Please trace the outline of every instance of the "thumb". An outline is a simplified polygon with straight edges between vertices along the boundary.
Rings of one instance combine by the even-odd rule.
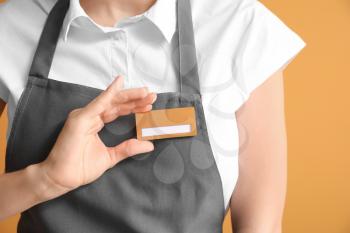
[[[148,141],[146,141],[138,140],[134,138],[125,141],[118,145],[114,147],[109,147],[107,148],[111,159],[111,162],[110,167],[112,167],[124,159],[131,156],[142,153],[146,153],[154,150],[154,146],[152,142]]]

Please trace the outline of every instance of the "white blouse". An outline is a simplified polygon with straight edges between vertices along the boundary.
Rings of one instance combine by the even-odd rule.
[[[199,72],[204,111],[206,117],[210,141],[222,180],[226,210],[238,177],[238,152],[239,144],[244,144],[244,137],[239,140],[235,112],[248,98],[254,89],[264,82],[271,75],[294,58],[305,47],[305,42],[273,13],[260,2],[255,0],[191,0]],[[145,13],[122,20],[113,27],[103,27],[94,22],[84,11],[77,0],[71,0],[71,4],[65,19],[49,76],[49,78],[103,89],[107,87],[116,75],[121,74],[125,76],[125,88],[148,86],[151,91],[160,92],[178,91],[175,69],[170,61],[170,48],[169,43],[176,29],[176,15],[175,0],[159,0]],[[9,127],[7,133],[8,138],[18,100],[25,87],[29,70],[39,37],[48,14],[56,0],[8,0],[0,5],[0,98],[8,103],[8,111]]]

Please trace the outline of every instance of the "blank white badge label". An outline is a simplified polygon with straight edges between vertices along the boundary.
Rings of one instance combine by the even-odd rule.
[[[191,131],[191,125],[187,124],[185,125],[166,126],[159,127],[145,128],[144,128],[140,131],[142,131],[142,137],[156,136],[163,135],[173,134],[190,133]]]

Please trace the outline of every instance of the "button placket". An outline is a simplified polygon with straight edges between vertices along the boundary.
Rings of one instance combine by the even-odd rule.
[[[114,77],[118,75],[123,75],[124,77],[124,87],[126,88],[130,86],[127,69],[127,52],[125,43],[125,39],[123,37],[123,31],[116,31],[111,34],[111,58],[112,74]]]

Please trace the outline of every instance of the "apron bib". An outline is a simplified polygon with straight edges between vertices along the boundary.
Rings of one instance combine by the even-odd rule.
[[[49,201],[41,203],[21,213],[17,229],[18,233],[169,233],[222,233],[222,225],[225,213],[222,184],[220,176],[209,141],[201,99],[191,12],[190,0],[177,0],[177,30],[172,40],[175,49],[173,59],[179,71],[178,76],[180,87],[179,92],[159,93],[153,109],[160,109],[184,107],[194,107],[196,115],[197,136],[154,140],[155,150],[151,152],[129,157],[107,171],[97,180]],[[12,172],[42,161],[47,157],[70,111],[84,106],[102,92],[102,90],[82,85],[49,79],[48,76],[64,18],[69,7],[69,0],[58,0],[47,18],[32,64],[26,87],[19,100],[6,150],[6,172]],[[107,146],[114,146],[127,139],[136,137],[135,114],[126,115],[106,125],[98,134]]]

